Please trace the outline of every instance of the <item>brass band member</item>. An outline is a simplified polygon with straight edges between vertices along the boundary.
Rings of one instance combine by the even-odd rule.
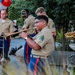
[[[24,32],[20,33],[20,37],[24,38],[25,39],[27,43],[32,49],[30,57],[30,62],[28,66],[28,68],[31,70],[28,72],[34,73],[31,75],[37,75],[39,73],[41,75],[47,75],[43,72],[45,72],[44,69],[45,71],[44,67],[46,67],[45,63],[45,59],[44,58],[49,56],[50,54],[54,49],[54,42],[52,34],[50,30],[47,25],[48,21],[48,18],[46,16],[42,15],[38,16],[35,18],[35,26],[38,31],[39,31],[37,35],[35,35],[32,39],[28,36],[29,34]]]
[[[2,36],[2,32],[6,34],[6,33],[9,34],[17,30],[13,27],[13,22],[7,18],[8,14],[8,11],[6,9],[2,9],[1,12],[0,26],[0,35],[0,39],[3,40],[3,38],[1,36]],[[5,39],[4,39],[4,55],[7,60],[8,58],[8,54],[10,43],[10,38],[8,37]],[[2,52],[3,49],[2,48],[0,48],[0,56],[1,58]],[[1,41],[0,42],[0,47],[2,47],[3,47],[3,41]]]

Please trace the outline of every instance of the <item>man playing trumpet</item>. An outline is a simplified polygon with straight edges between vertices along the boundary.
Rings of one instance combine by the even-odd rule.
[[[47,65],[44,64],[46,64],[46,60],[45,60],[51,53],[54,49],[54,42],[52,34],[50,30],[47,25],[48,21],[48,18],[46,16],[42,15],[38,16],[35,18],[35,24],[34,24],[37,30],[39,31],[38,34],[31,39],[29,36],[30,35],[26,32],[27,33],[24,32],[20,33],[20,37],[21,37],[26,40],[27,43],[32,49],[30,57],[30,62],[28,66],[29,72],[30,73],[32,73],[32,75],[39,75],[37,74],[44,75],[48,75],[44,72],[46,72],[44,68],[47,68]],[[46,71],[49,72],[50,72],[50,70]]]
[[[28,30],[26,31],[28,32],[30,37],[32,37],[36,35],[36,31],[34,27],[35,18],[31,13],[30,15],[30,11],[27,9],[22,10],[22,13],[21,13],[24,18],[25,16],[24,26],[23,24],[22,30],[26,30],[24,31]],[[19,50],[16,52],[16,56],[22,56],[22,53],[21,55],[17,55],[23,51],[24,53],[24,57],[23,55],[25,62],[27,66],[30,61],[30,56],[32,48],[29,47],[27,43],[28,42],[25,42],[24,49],[25,50]]]

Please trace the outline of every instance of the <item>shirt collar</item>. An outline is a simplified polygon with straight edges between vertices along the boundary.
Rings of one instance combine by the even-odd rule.
[[[47,26],[43,28],[40,32],[42,32],[49,27]]]

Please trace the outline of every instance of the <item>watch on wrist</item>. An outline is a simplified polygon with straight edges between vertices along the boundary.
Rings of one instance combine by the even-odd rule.
[[[27,38],[29,37],[25,37],[25,41]]]

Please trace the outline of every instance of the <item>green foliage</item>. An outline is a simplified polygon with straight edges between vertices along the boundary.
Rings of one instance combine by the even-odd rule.
[[[57,41],[61,43],[62,43],[63,33],[62,29],[59,31],[57,31]]]
[[[56,0],[57,2],[57,6],[56,7],[52,12],[54,19],[55,23],[59,25],[60,26],[61,25],[64,29],[65,27],[65,32],[69,31],[68,30],[68,25],[70,20],[74,20],[75,18],[74,14],[75,16],[74,12],[75,13],[74,7],[75,9],[75,3],[74,5],[75,1],[69,0],[64,1],[66,0]]]
[[[73,69],[73,75],[75,75],[75,66]]]
[[[11,5],[8,9],[9,12],[7,13],[9,14],[8,17],[12,20],[16,19],[20,17],[20,14],[18,13],[18,9],[17,9],[12,6]]]
[[[58,4],[63,4],[71,0],[56,0]]]
[[[17,27],[22,28],[23,24],[23,18],[19,18],[17,19],[18,25],[19,26]]]
[[[74,8],[75,10],[75,1],[73,0],[35,0],[37,1],[33,0],[12,0],[12,3],[10,7],[8,8],[9,12],[9,18],[13,20],[13,19],[17,19],[21,17],[21,10],[25,8],[28,8],[34,16],[35,14],[35,10],[39,7],[41,6],[45,8],[47,13],[49,17],[53,19],[56,25],[58,25],[62,27],[64,27],[66,33],[68,30],[68,24],[70,20],[74,20],[75,18],[75,13],[74,15],[75,11]]]

